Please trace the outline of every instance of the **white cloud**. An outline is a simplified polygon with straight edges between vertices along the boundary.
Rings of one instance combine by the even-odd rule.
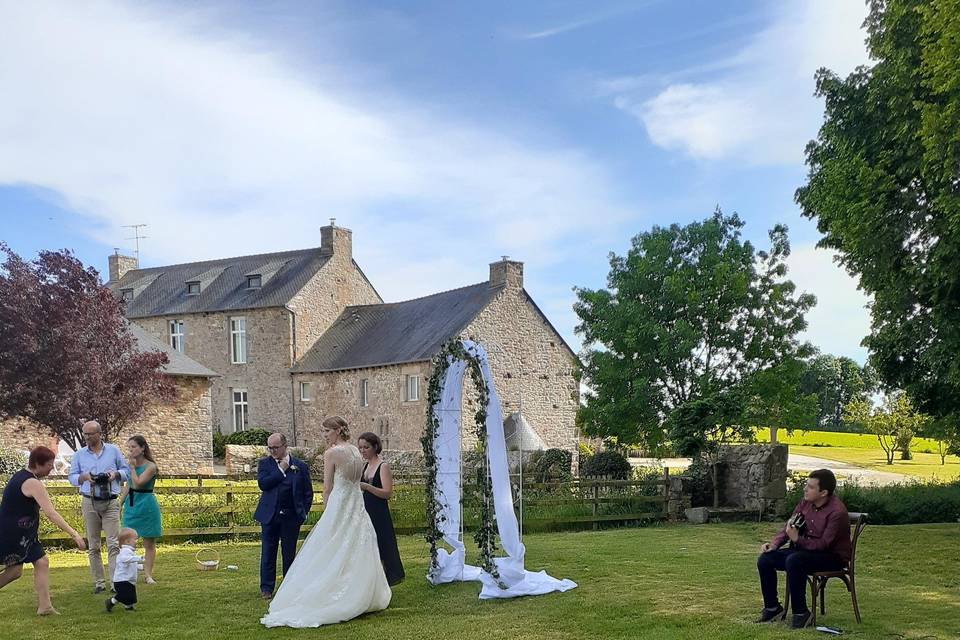
[[[818,0],[778,4],[771,24],[731,57],[720,62],[708,61],[691,71],[724,70],[719,79],[703,82],[677,82],[677,72],[666,75],[667,86],[652,96],[640,90],[641,82],[633,86],[623,77],[601,84],[601,91],[621,86],[625,89],[615,97],[614,105],[640,119],[655,145],[671,150],[680,150],[698,159],[719,159],[732,157],[752,163],[769,164],[802,162],[805,143],[815,136],[822,117],[822,104],[813,97],[815,70],[825,66],[843,75],[868,62],[861,26],[867,11],[862,0]]]
[[[248,36],[220,31],[210,15],[169,11],[113,1],[58,3],[36,1],[0,5],[0,59],[17,63],[0,64],[0,184],[38,185],[59,194],[68,206],[90,217],[90,234],[111,247],[130,234],[119,225],[147,222],[146,262],[165,263],[318,245],[320,228],[331,216],[353,230],[356,257],[386,299],[398,299],[483,280],[487,263],[503,254],[544,265],[557,260],[581,232],[599,233],[627,216],[613,185],[596,161],[574,150],[524,143],[523,132],[482,129],[414,101],[405,101],[381,86],[350,93],[337,89],[352,72],[346,64],[306,72]]]
[[[862,291],[858,290],[856,280],[834,261],[835,251],[816,248],[813,244],[793,248],[787,263],[789,270],[788,276],[797,286],[798,291],[814,294],[818,300],[817,304],[806,316],[808,327],[802,337],[825,353],[848,356],[861,363],[865,362],[868,351],[859,344],[870,331],[869,315],[865,309],[869,299]]]

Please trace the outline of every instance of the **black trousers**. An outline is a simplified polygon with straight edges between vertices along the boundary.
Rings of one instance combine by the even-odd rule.
[[[116,591],[114,598],[116,601],[126,606],[133,606],[137,601],[136,587],[134,583],[127,581],[119,581],[114,583],[114,587]]]
[[[777,587],[777,571],[785,571],[787,584],[794,613],[807,613],[806,589],[808,576],[817,571],[836,571],[842,569],[846,564],[838,555],[831,552],[819,552],[796,549],[782,549],[760,554],[757,561],[757,565],[765,608],[774,609],[780,605]]]

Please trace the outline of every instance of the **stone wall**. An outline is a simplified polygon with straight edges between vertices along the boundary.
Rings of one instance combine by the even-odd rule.
[[[339,372],[299,374],[293,376],[298,388],[296,407],[297,438],[296,446],[315,448],[323,445],[321,423],[327,416],[340,415],[345,418],[350,426],[352,441],[363,431],[375,432],[382,439],[384,448],[404,450],[420,450],[420,437],[424,429],[426,414],[426,386],[430,373],[429,362],[360,369]],[[406,401],[406,379],[408,375],[420,376],[420,395],[417,401]],[[310,401],[302,401],[299,396],[299,382],[311,382]],[[368,406],[361,406],[360,388],[363,379],[368,381]]]
[[[298,359],[307,352],[347,306],[356,305],[379,304],[382,300],[352,259],[352,233],[347,229],[328,226],[321,229],[322,240],[321,249],[330,253],[330,258],[313,277],[287,304],[295,313],[295,358]]]
[[[202,473],[213,474],[212,432],[210,382],[205,378],[175,376],[174,380],[178,396],[170,403],[155,403],[148,406],[145,416],[109,439],[125,452],[124,445],[128,437],[135,434],[143,435],[150,445],[162,473],[173,475]],[[58,441],[41,428],[27,421],[6,421],[0,424],[0,446],[21,450],[26,450],[39,445],[47,446],[56,451]]]
[[[787,445],[754,444],[752,445],[735,445],[723,447],[720,458],[724,471],[721,479],[722,487],[721,493],[727,505],[769,513],[778,513],[783,511],[786,488],[788,449]]]
[[[178,315],[134,319],[151,335],[169,345],[169,321],[175,318],[184,322],[184,354],[219,374],[213,381],[211,392],[214,428],[224,433],[233,433],[233,409],[232,394],[234,389],[246,389],[248,405],[248,428],[259,427],[269,430],[290,433],[292,425],[292,411],[293,388],[288,370],[292,363],[292,315],[285,308],[274,308],[238,311]],[[230,318],[243,317],[246,323],[247,355],[245,364],[231,363],[230,338]]]
[[[507,286],[463,331],[462,336],[476,340],[486,348],[496,389],[501,401],[504,416],[520,411],[548,448],[558,448],[576,453],[578,440],[575,419],[579,401],[579,386],[573,374],[576,363],[574,356],[522,287],[522,263],[500,262],[491,265],[491,283],[502,277]],[[465,382],[464,408],[472,411],[473,391],[469,376]],[[500,270],[507,271],[501,277]]]
[[[236,445],[228,444],[225,448],[225,462],[226,472],[228,475],[247,474],[257,474],[257,462],[268,455],[268,451],[265,446],[255,445]]]

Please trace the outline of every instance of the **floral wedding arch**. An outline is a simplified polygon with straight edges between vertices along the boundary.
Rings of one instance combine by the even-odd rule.
[[[425,431],[421,439],[427,474],[425,487],[427,526],[426,538],[430,545],[431,559],[427,577],[432,584],[478,580],[482,582],[481,599],[511,597],[569,590],[577,586],[573,581],[556,579],[543,572],[534,573],[524,570],[525,547],[520,540],[518,524],[513,505],[501,408],[493,382],[486,352],[482,346],[472,341],[456,339],[447,343],[435,357],[427,395],[429,407]],[[473,424],[479,450],[486,464],[486,472],[476,474],[480,492],[480,522],[473,537],[480,550],[479,567],[465,564],[465,547],[462,540],[461,401],[464,378],[468,370],[477,394]],[[506,557],[494,557],[497,534]],[[440,543],[446,543],[452,551],[439,547]]]

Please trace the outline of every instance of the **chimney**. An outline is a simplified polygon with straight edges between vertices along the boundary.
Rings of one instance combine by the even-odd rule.
[[[119,254],[119,250],[115,248],[115,254],[108,256],[109,274],[109,283],[117,283],[128,271],[138,269],[138,261],[135,257],[124,256]]]
[[[489,283],[491,287],[503,286],[504,285],[509,289],[523,289],[523,262],[509,260],[508,256],[503,256],[501,260],[490,264],[490,272]]]
[[[321,227],[321,254],[337,256],[349,261],[352,260],[352,234],[351,230],[344,228],[335,226],[335,219],[331,217],[330,225]]]

